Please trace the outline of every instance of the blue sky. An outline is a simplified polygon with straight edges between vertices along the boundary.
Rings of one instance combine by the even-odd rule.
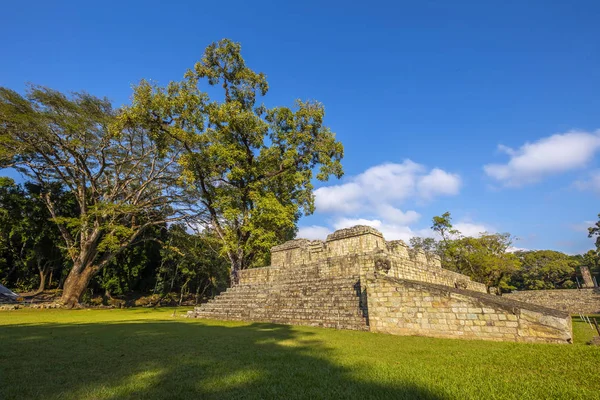
[[[242,43],[244,56],[251,67],[267,74],[271,89],[264,101],[268,105],[291,105],[296,98],[320,100],[326,106],[326,121],[345,146],[345,177],[340,181],[330,181],[317,191],[317,213],[300,221],[302,236],[319,237],[336,228],[359,222],[379,227],[389,239],[428,234],[431,217],[450,210],[458,226],[467,234],[483,230],[509,232],[520,238],[515,246],[529,249],[550,248],[577,254],[592,247],[584,228],[597,218],[600,189],[600,67],[600,4],[596,1],[518,1],[322,2],[152,2],[63,2],[32,1],[3,3],[0,28],[0,85],[23,91],[27,81],[67,91],[84,90],[111,98],[117,106],[128,102],[131,86],[144,77],[163,83],[178,79],[200,56],[207,43],[226,37]]]

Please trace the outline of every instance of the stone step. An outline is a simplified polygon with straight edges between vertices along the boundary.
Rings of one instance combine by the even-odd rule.
[[[242,290],[227,290],[219,295],[238,295],[248,293],[283,293],[292,294],[296,293],[300,294],[327,293],[331,294],[336,293],[353,293],[357,295],[358,291],[350,285],[320,286],[314,286],[306,285],[293,287],[284,285],[274,285],[270,287],[260,287],[246,288]]]
[[[303,309],[326,310],[332,309],[341,310],[357,310],[361,307],[359,302],[333,303],[328,303],[308,302],[304,303],[282,302],[258,303],[239,302],[233,301],[227,302],[223,302],[213,303],[200,306],[198,309],[221,308],[229,308],[233,307],[248,308],[262,308],[271,310],[286,309],[286,308],[293,309]]]
[[[302,307],[330,308],[359,307],[360,303],[360,298],[355,296],[353,297],[343,297],[339,296],[333,297],[313,297],[309,296],[297,297],[273,296],[262,298],[253,296],[233,297],[220,297],[203,304],[198,307],[209,306],[226,306],[235,305],[265,307],[278,307],[291,306]]]
[[[253,321],[267,319],[283,321],[292,320],[297,320],[319,322],[334,322],[339,323],[343,322],[352,323],[365,323],[365,318],[358,316],[326,316],[310,314],[312,315],[293,314],[295,313],[271,315],[267,314],[241,313],[223,313],[201,312],[193,314],[195,317],[204,318],[213,318],[222,319],[233,318],[246,321]]]
[[[224,293],[238,293],[250,291],[300,291],[309,289],[315,291],[323,290],[328,291],[339,289],[356,291],[356,284],[350,283],[343,283],[322,285],[316,282],[307,282],[300,284],[283,284],[259,285],[229,288]]]
[[[193,311],[199,313],[205,312],[222,313],[242,313],[265,314],[293,314],[295,313],[301,315],[320,315],[325,317],[336,316],[363,316],[362,310],[358,309],[317,309],[295,308],[289,308],[291,307],[273,309],[267,308],[251,307],[253,308],[245,307],[205,307]]]
[[[296,310],[313,310],[321,312],[325,312],[332,310],[343,312],[343,311],[348,312],[358,310],[360,310],[359,304],[327,305],[320,305],[292,304],[288,303],[284,304],[261,304],[253,303],[255,304],[235,303],[220,303],[216,304],[208,304],[197,308],[197,310],[220,309],[228,309],[232,308],[247,309],[283,310],[285,309]]]
[[[311,284],[323,286],[329,286],[341,284],[341,285],[356,284],[360,278],[358,275],[349,277],[339,278],[325,278],[315,277],[305,278],[294,275],[283,279],[278,279],[274,281],[265,283],[239,284],[227,290],[244,288],[248,287],[265,286],[290,285],[295,286],[306,284]]]
[[[333,328],[366,330],[367,329],[365,320],[361,318],[340,318],[339,320],[318,318],[285,317],[270,317],[257,315],[253,315],[251,321],[266,322],[286,324],[316,326]],[[240,314],[227,314],[205,313],[195,313],[192,317],[199,318],[229,320],[236,320],[243,321],[248,320],[248,316]]]
[[[241,298],[248,299],[252,298],[257,299],[264,299],[282,297],[297,299],[308,298],[313,298],[338,300],[356,299],[360,298],[359,294],[352,292],[343,292],[339,291],[335,292],[308,292],[303,293],[293,292],[282,292],[278,291],[270,292],[260,292],[246,292],[237,294],[231,293],[223,294],[208,301],[214,301],[218,299]]]
[[[356,291],[348,290],[312,291],[314,290],[298,291],[272,291],[257,290],[253,291],[247,291],[235,293],[226,292],[218,296],[223,298],[230,297],[240,297],[244,296],[265,297],[281,295],[299,297],[313,297],[317,296],[324,297],[344,297],[353,296],[358,297],[359,295]]]
[[[279,276],[275,282],[238,285],[229,289],[187,314],[191,317],[213,319],[265,322],[347,329],[367,330],[367,324],[360,306],[360,294],[355,287],[359,280],[359,276],[323,278],[315,277],[315,268],[297,272],[288,276]]]
[[[194,309],[198,310],[219,309],[228,309],[232,308],[241,309],[263,309],[273,311],[288,309],[295,310],[313,310],[321,312],[327,312],[331,311],[340,312],[352,312],[360,310],[360,304],[358,301],[348,302],[316,302],[310,301],[300,302],[292,302],[285,300],[278,300],[280,301],[258,302],[232,301],[223,301],[212,303],[206,303]]]
[[[214,299],[212,299],[213,301],[219,298],[260,298],[262,299],[267,298],[280,297],[284,296],[288,298],[292,298],[296,299],[303,298],[312,298],[335,299],[346,299],[357,298],[361,297],[357,293],[348,291],[346,292],[339,291],[335,292],[310,292],[308,291],[304,293],[292,292],[281,292],[277,291],[273,292],[260,292],[256,291],[254,292],[247,292],[235,294],[233,293],[229,293],[220,295]]]

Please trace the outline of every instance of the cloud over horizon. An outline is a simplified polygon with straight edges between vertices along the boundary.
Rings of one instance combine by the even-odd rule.
[[[505,164],[488,164],[483,167],[486,174],[506,187],[519,187],[538,182],[549,176],[585,167],[600,149],[600,129],[594,132],[572,131],[562,134],[556,134],[531,142],[527,142],[516,150],[500,144],[497,149],[511,157]]]
[[[332,231],[357,225],[368,225],[382,232],[387,240],[401,239],[406,241],[415,236],[434,236],[430,229],[414,229],[410,226],[420,221],[421,215],[417,211],[403,208],[408,204],[412,206],[431,202],[442,196],[453,196],[458,194],[462,186],[462,181],[460,175],[437,168],[430,168],[407,159],[400,163],[385,163],[371,167],[341,184],[321,187],[315,191],[315,207],[317,213],[329,215],[327,226],[315,225],[300,227],[297,237],[312,239],[324,239]]]

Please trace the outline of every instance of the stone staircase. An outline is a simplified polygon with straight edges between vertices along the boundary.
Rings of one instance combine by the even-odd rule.
[[[329,278],[316,278],[294,275],[288,279],[278,280],[277,282],[250,284],[241,284],[228,289],[217,297],[187,313],[189,317],[196,318],[265,322],[285,324],[314,326],[330,328],[358,330],[368,330],[366,307],[361,299],[359,276],[352,276]]]

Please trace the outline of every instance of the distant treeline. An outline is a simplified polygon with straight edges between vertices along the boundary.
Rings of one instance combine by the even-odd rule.
[[[139,242],[121,252],[91,280],[87,293],[109,297],[123,295],[133,292],[148,294],[164,294],[173,292],[196,295],[198,299],[218,293],[229,285],[229,264],[223,254],[221,241],[209,230],[195,230],[183,223],[156,225],[146,231]],[[504,291],[532,289],[575,288],[582,279],[579,272],[582,265],[588,266],[594,275],[600,273],[597,252],[593,251],[578,255],[568,255],[554,250],[511,251],[512,237],[507,234],[483,234],[477,237],[465,237],[452,228],[450,213],[434,218],[433,228],[441,239],[415,238],[410,242],[415,247],[440,256],[444,267],[468,275],[475,280]],[[16,184],[11,178],[0,178],[0,283],[21,292],[40,292],[46,289],[61,289],[73,263],[60,239],[61,234],[42,198],[39,187],[32,183]],[[80,210],[69,191],[55,185],[51,193],[64,214],[76,218]]]
[[[513,248],[514,237],[508,233],[491,233],[483,232],[475,237],[463,235],[452,226],[450,212],[433,218],[432,230],[437,234],[438,239],[417,237],[411,239],[411,246],[439,257],[444,268],[466,274],[473,279],[499,291],[547,289],[562,288],[574,288],[583,283],[580,271],[581,266],[587,266],[594,276],[600,273],[598,251],[591,250],[584,254],[570,255],[555,250],[538,250],[524,251]],[[590,228],[589,237],[597,236],[598,226]]]

